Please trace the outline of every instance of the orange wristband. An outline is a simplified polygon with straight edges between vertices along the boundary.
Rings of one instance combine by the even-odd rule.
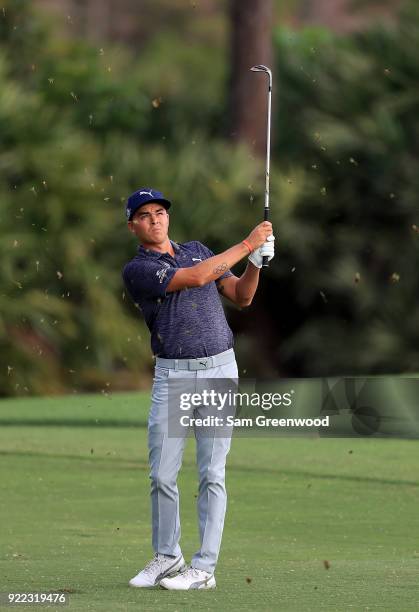
[[[251,253],[253,249],[252,250],[251,246],[247,240],[243,240],[242,243],[246,245],[245,246],[249,249],[249,253]]]

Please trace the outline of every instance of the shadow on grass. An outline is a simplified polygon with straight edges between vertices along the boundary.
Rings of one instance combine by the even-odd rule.
[[[85,419],[61,419],[57,420],[53,419],[45,419],[41,420],[37,419],[24,419],[20,420],[12,419],[0,419],[0,426],[8,426],[19,427],[23,426],[56,427],[114,427],[125,428],[129,427],[136,428],[144,428],[148,425],[146,421],[115,420]]]
[[[397,486],[403,485],[419,488],[419,481],[415,481],[399,479],[395,479],[377,478],[357,475],[317,473],[306,471],[276,469],[257,466],[244,466],[229,464],[229,471],[239,471],[260,476],[262,470],[264,474],[316,480],[329,480]],[[114,466],[117,464],[125,469],[137,469],[149,470],[149,465],[143,462],[138,462],[121,457],[109,456],[104,457],[88,455],[88,456],[64,454],[57,454],[37,452],[21,451],[12,451],[0,450],[0,456],[7,456],[36,457],[56,460],[59,459],[66,459],[80,461],[88,461],[92,463],[103,462],[111,462]],[[187,461],[183,463],[187,466]]]

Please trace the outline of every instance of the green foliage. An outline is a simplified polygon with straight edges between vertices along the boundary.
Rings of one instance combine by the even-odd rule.
[[[0,123],[2,127],[3,145],[0,160],[3,172],[0,185],[2,238],[0,245],[2,261],[1,322],[1,349],[3,360],[0,383],[3,393],[60,391],[74,384],[88,387],[92,378],[96,378],[94,387],[105,383],[106,372],[147,354],[146,334],[142,333],[141,345],[137,340],[141,328],[122,307],[120,271],[115,265],[109,266],[111,243],[117,212],[109,202],[107,182],[98,173],[99,149],[93,140],[61,116],[58,108],[45,104],[38,91],[28,92],[18,83],[7,77],[7,62],[0,62]],[[126,343],[130,335],[133,342]]]
[[[61,39],[45,29],[26,1],[6,7],[7,19],[1,23],[5,44],[0,47],[0,115],[1,151],[0,206],[2,273],[0,284],[0,349],[2,356],[0,394],[50,393],[86,389],[112,389],[136,387],[151,367],[148,329],[125,293],[120,272],[125,262],[135,255],[136,243],[125,226],[124,201],[131,191],[142,184],[160,185],[176,201],[173,229],[175,240],[189,240],[199,225],[203,234],[216,208],[226,218],[220,194],[235,208],[254,169],[246,154],[219,141],[207,142],[205,130],[186,134],[187,113],[182,121],[178,111],[167,121],[186,136],[182,147],[169,146],[150,132],[150,124],[158,131],[160,109],[152,104],[154,93],[148,79],[126,54],[116,51],[104,54],[83,42]],[[172,108],[180,108],[183,101],[173,94]],[[34,52],[36,48],[29,71],[25,59]],[[22,47],[22,55],[13,53],[18,45]],[[218,232],[214,224],[208,235]]]
[[[3,273],[0,282],[0,394],[13,394],[135,387],[151,369],[148,329],[124,293],[120,269],[135,253],[136,243],[125,227],[123,208],[127,195],[140,185],[157,185],[175,201],[171,214],[171,238],[182,241],[199,238],[218,252],[240,240],[261,218],[264,160],[256,161],[244,150],[221,140],[227,108],[226,23],[221,13],[202,23],[189,16],[178,23],[179,37],[169,27],[143,39],[137,58],[121,48],[91,44],[59,35],[55,25],[36,14],[27,0],[6,0],[0,13],[0,246]],[[319,27],[297,32],[277,29],[274,41],[276,55],[272,175],[272,215],[279,251],[268,273],[263,273],[256,303],[246,313],[230,312],[234,330],[244,329],[235,343],[243,366],[250,365],[253,374],[324,375],[410,371],[419,369],[417,350],[419,322],[415,268],[419,241],[416,195],[419,187],[417,174],[419,71],[415,52],[419,31],[419,9],[411,2],[392,27],[378,25],[363,33],[339,37]],[[159,0],[150,11],[166,7],[177,21],[182,4]],[[220,24],[219,44],[214,46],[215,24]],[[144,32],[146,26],[152,12],[144,14]]]
[[[278,210],[277,216],[282,238],[281,260],[276,267],[279,285],[283,287],[296,315],[284,331],[285,338],[279,354],[286,369],[314,375],[416,371],[419,365],[417,350],[419,320],[415,267],[419,246],[419,236],[415,228],[418,221],[416,200],[419,184],[416,168],[418,119],[417,110],[419,71],[413,42],[419,36],[419,11],[413,3],[401,16],[396,28],[379,26],[350,38],[340,39],[320,30],[309,30],[299,34],[280,31],[277,36],[278,70],[281,80],[277,117],[278,135],[276,150],[284,176],[303,185],[293,208]]]

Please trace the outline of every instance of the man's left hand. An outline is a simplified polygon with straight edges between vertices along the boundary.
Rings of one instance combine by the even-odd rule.
[[[269,262],[274,256],[274,248],[275,238],[273,234],[272,234],[267,237],[265,242],[262,246],[255,250],[249,255],[248,259],[254,266],[258,268],[262,268],[263,258],[264,256],[268,257]]]

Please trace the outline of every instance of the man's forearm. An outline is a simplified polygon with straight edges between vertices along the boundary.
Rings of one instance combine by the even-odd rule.
[[[194,272],[200,279],[200,284],[206,284],[219,278],[223,274],[247,255],[249,254],[248,249],[244,243],[239,243],[228,249],[222,253],[214,256],[193,267]]]
[[[257,289],[259,280],[260,269],[255,266],[250,262],[249,262],[244,273],[241,276],[237,282],[236,287],[236,297],[238,302],[244,305],[249,305],[252,301]]]

